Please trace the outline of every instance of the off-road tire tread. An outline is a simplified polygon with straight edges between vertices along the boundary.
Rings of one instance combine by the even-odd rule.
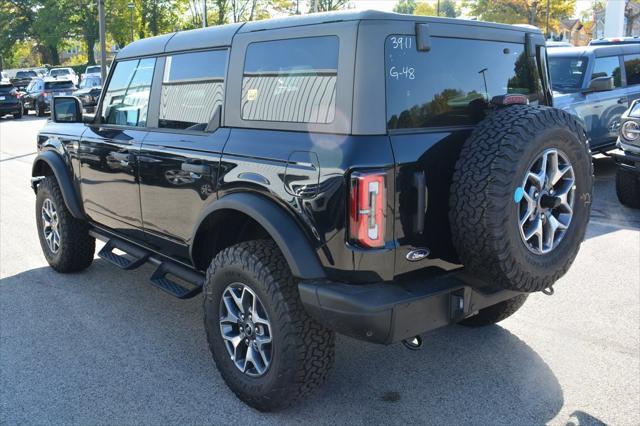
[[[55,205],[58,214],[61,236],[61,244],[58,258],[53,259],[45,255],[51,267],[61,273],[77,272],[86,269],[92,263],[95,252],[95,238],[90,236],[87,222],[73,217],[67,208],[57,181],[54,176],[47,176],[38,184],[38,196],[43,197],[47,192]],[[43,250],[48,250],[42,234],[40,211],[40,203],[37,203],[36,214],[36,220],[38,224],[38,233]]]
[[[513,165],[517,163],[528,143],[538,131],[542,131],[550,122],[568,128],[583,142],[585,153],[590,158],[588,143],[584,130],[570,114],[550,107],[529,105],[516,105],[494,111],[476,127],[462,149],[453,174],[450,197],[449,216],[454,246],[465,267],[477,276],[506,289],[527,292],[539,291],[549,287],[568,270],[579,250],[579,244],[571,248],[570,261],[552,274],[543,275],[532,273],[531,269],[517,263],[510,254],[506,239],[502,237],[507,227],[508,216],[505,212],[504,200],[512,199],[513,195],[510,191]],[[591,164],[589,176],[594,175]]]
[[[618,167],[616,171],[616,193],[619,200],[623,205],[631,208],[640,209],[640,175],[636,172],[623,169]]]
[[[458,324],[471,327],[480,327],[495,324],[511,316],[523,306],[527,299],[528,294],[522,294],[510,299],[488,307],[480,310],[476,315],[463,320]]]
[[[277,388],[272,389],[267,397],[253,398],[243,393],[243,389],[221,368],[220,371],[228,385],[235,394],[249,405],[261,411],[271,411],[283,409],[309,394],[326,380],[335,362],[335,335],[333,331],[323,326],[310,317],[304,309],[300,300],[296,281],[292,275],[287,263],[276,244],[270,240],[256,240],[237,244],[221,251],[214,259],[207,270],[204,290],[205,300],[209,292],[205,289],[217,270],[229,265],[241,265],[242,269],[267,285],[273,311],[277,313],[277,321],[295,325],[292,332],[281,337],[286,347],[282,352],[289,353],[293,349],[297,355],[294,364],[296,368],[294,381]],[[219,333],[219,329],[213,330],[205,326],[209,345],[213,353],[213,333]],[[205,321],[206,326],[208,316],[218,314],[204,309]]]

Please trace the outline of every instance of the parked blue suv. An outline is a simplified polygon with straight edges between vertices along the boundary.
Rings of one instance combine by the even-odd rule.
[[[614,148],[620,125],[620,117],[633,100],[640,98],[640,44],[632,45],[594,46],[548,49],[549,68],[552,82],[554,107],[565,110],[580,118],[587,132],[593,152],[604,152]]]

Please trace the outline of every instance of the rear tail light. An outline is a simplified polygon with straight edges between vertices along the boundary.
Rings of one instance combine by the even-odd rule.
[[[355,172],[351,174],[350,187],[350,203],[349,208],[350,224],[349,228],[351,242],[364,247],[371,248],[383,247],[385,243],[386,181],[386,175],[384,171],[376,171],[372,172]]]

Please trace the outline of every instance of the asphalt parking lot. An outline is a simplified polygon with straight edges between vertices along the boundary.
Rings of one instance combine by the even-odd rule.
[[[339,337],[336,368],[326,385],[307,400],[278,414],[262,414],[243,405],[226,387],[209,354],[203,329],[200,297],[181,302],[147,284],[148,268],[126,273],[99,259],[85,272],[63,276],[48,268],[39,246],[35,225],[34,198],[29,182],[37,132],[46,122],[31,115],[21,120],[0,119],[0,424],[96,424],[177,424],[303,424],[366,424],[395,423],[500,425],[529,424],[580,425],[599,424],[640,425],[640,212],[622,207],[615,198],[613,165],[608,158],[596,158],[596,183],[592,220],[580,253],[570,272],[556,284],[554,297],[535,293],[519,313],[499,325],[476,330],[455,326],[425,335],[425,346],[418,352],[407,351],[402,345],[383,347]]]

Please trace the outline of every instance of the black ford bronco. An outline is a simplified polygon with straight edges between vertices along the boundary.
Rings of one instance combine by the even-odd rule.
[[[73,97],[55,97],[51,122],[40,132],[32,176],[39,236],[46,260],[58,272],[82,271],[93,262],[96,238],[106,241],[98,256],[120,268],[132,269],[149,262],[157,267],[149,282],[177,298],[190,298],[203,291],[204,325],[213,357],[228,386],[246,403],[262,411],[285,407],[323,382],[334,362],[334,332],[370,342],[418,347],[421,333],[455,322],[474,327],[498,322],[520,309],[530,292],[549,292],[575,259],[590,215],[592,167],[585,131],[571,115],[552,108],[544,39],[538,29],[451,19],[419,17],[369,11],[321,14],[221,26],[160,36],[131,43],[117,54],[94,117],[83,116],[80,101]]]

